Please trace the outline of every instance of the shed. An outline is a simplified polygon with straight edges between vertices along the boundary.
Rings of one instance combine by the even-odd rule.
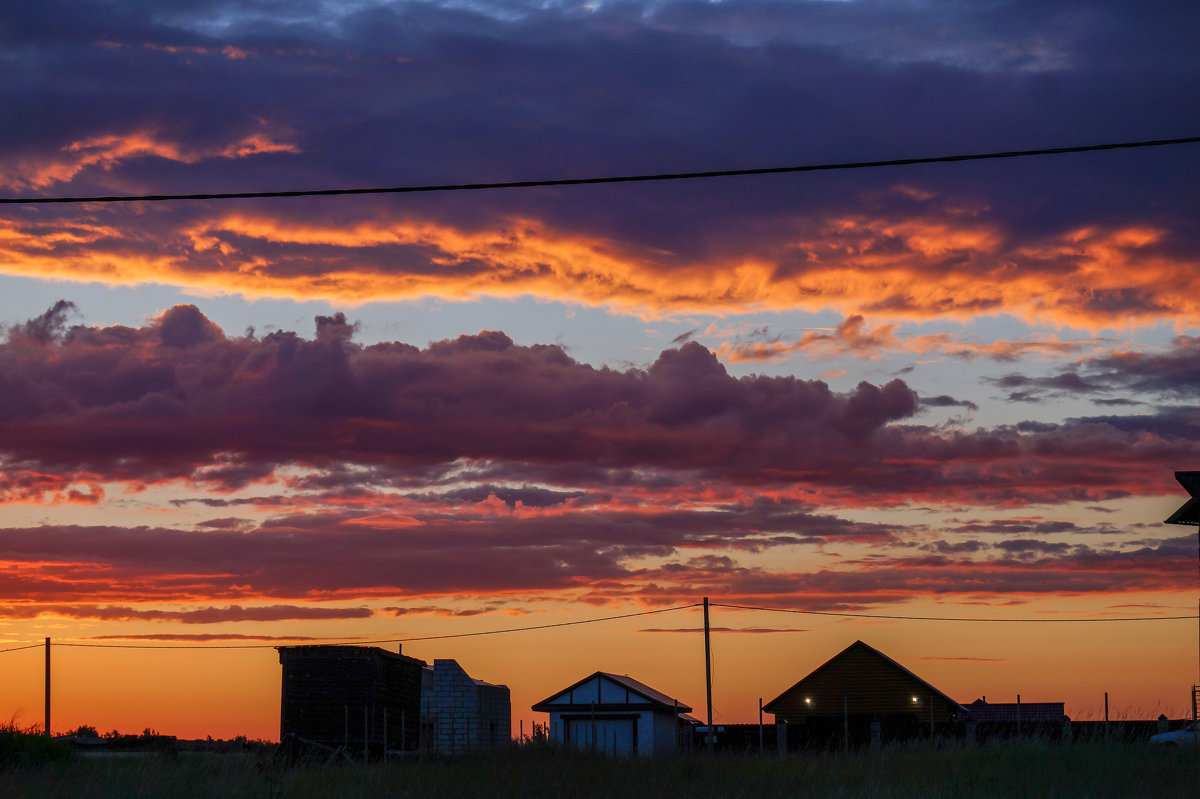
[[[861,641],[856,641],[765,705],[763,710],[775,715],[777,722],[800,724],[811,720],[849,717],[879,721],[931,724],[965,720],[968,714],[960,704],[886,655]]]
[[[565,746],[602,752],[617,756],[673,754],[682,747],[681,741],[690,737],[691,722],[684,716],[693,708],[628,676],[598,671],[532,706],[533,711],[549,713],[550,739]]]
[[[343,747],[353,753],[382,754],[385,745],[390,750],[412,750],[418,748],[421,686],[424,661],[376,647],[325,645],[277,646],[282,670],[281,741],[290,738],[332,749]]]
[[[485,751],[501,747],[511,742],[511,709],[509,688],[472,678],[455,659],[435,659],[433,666],[424,668],[421,708],[425,750],[440,754],[451,754]]]

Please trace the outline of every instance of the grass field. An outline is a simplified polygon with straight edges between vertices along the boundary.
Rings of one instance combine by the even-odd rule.
[[[159,755],[137,758],[34,760],[7,764],[0,772],[0,798],[32,799],[216,797],[220,799],[338,797],[408,797],[416,799],[575,797],[581,799],[788,797],[1014,797],[1200,797],[1200,753],[1187,750],[1164,750],[1145,745],[1110,746],[1098,745],[1059,746],[1030,744],[1013,746],[832,755],[682,757],[616,761],[578,753],[522,749],[485,757],[352,766],[284,767],[252,755]]]

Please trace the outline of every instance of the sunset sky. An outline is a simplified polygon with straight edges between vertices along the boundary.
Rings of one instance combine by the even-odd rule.
[[[1173,473],[1200,467],[1200,143],[991,161],[650,183],[416,194],[205,201],[0,205],[0,650],[55,640],[54,728],[152,729],[183,737],[278,737],[280,665],[272,646],[330,640],[427,638],[630,614],[700,602],[846,614],[1044,620],[1185,616],[1191,619],[1060,623],[898,620],[714,608],[714,701],[717,721],[756,722],[758,698],[769,700],[859,638],[961,701],[1064,701],[1073,719],[1102,716],[1105,690],[1117,715],[1183,717],[1198,673],[1197,531],[1161,522],[1188,498]],[[1200,136],[1200,6],[1193,1],[559,0],[48,0],[1,4],[0,198],[276,191],[562,179],[926,157]],[[511,686],[514,726],[545,720],[528,706],[598,669],[627,674],[704,712],[701,614],[694,608],[597,624],[403,644],[415,658],[456,658],[474,677]],[[42,724],[42,653],[36,648],[0,653],[0,720]]]

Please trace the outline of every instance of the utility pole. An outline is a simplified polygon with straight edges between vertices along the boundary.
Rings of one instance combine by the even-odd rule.
[[[763,701],[761,697],[758,700],[759,711],[758,716],[758,721],[759,749],[759,753],[762,754],[764,750],[764,739],[763,716]]]
[[[712,699],[711,654],[709,614],[709,597],[703,597],[703,612],[705,659],[706,679],[707,714],[707,748],[711,753],[714,749],[714,741]]]
[[[50,637],[45,637],[45,651],[44,700],[45,704],[44,711],[44,733],[48,738],[51,734],[51,641]]]

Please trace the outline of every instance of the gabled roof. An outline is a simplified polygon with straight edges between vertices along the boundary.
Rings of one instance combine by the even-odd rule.
[[[1200,471],[1176,471],[1175,475],[1177,479],[1192,496],[1187,502],[1173,513],[1164,523],[1184,525],[1195,525],[1200,524]]]
[[[624,686],[637,694],[668,707],[677,707],[683,713],[692,709],[672,697],[666,695],[626,675],[620,675],[604,672],[596,672],[600,675]]]
[[[775,698],[762,707],[765,712],[776,713],[776,704],[793,692],[798,690],[815,677],[838,667],[840,661],[853,652],[864,652],[881,661],[889,667],[901,673],[914,681],[925,689],[931,697],[935,697],[956,708],[963,709],[960,704],[888,656],[859,640],[855,642],[830,659]]]
[[[547,712],[569,708],[569,704],[558,703],[554,701],[565,694],[569,695],[575,689],[597,678],[608,681],[643,699],[647,703],[682,713],[692,711],[691,707],[644,684],[626,675],[619,675],[607,672],[597,671],[532,706],[534,711]],[[612,707],[611,703],[605,707]]]

